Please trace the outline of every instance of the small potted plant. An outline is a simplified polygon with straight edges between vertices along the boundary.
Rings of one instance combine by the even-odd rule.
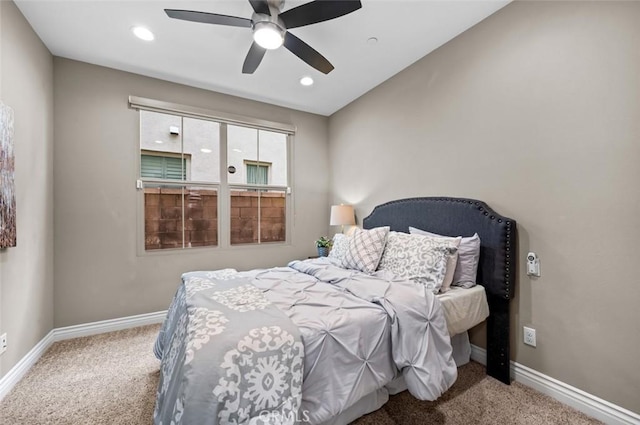
[[[323,236],[316,240],[315,243],[317,248],[318,256],[322,257],[326,257],[328,254],[331,247],[332,243],[331,239],[327,239],[327,238]]]

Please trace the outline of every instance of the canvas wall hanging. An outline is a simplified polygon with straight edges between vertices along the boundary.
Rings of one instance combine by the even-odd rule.
[[[16,212],[15,189],[14,177],[15,165],[13,135],[14,131],[13,110],[11,108],[0,101],[0,248],[12,247],[16,246]]]

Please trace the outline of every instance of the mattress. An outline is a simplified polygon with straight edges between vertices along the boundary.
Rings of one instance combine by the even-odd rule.
[[[452,288],[445,293],[437,295],[443,307],[450,337],[466,331],[485,320],[489,314],[489,309],[486,294],[484,287],[479,284],[471,288],[450,287]]]

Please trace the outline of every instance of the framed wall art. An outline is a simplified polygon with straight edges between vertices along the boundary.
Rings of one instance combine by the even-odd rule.
[[[15,170],[14,145],[13,137],[14,133],[14,118],[12,109],[0,101],[0,248],[12,247],[16,246],[16,211],[15,188],[14,176]]]

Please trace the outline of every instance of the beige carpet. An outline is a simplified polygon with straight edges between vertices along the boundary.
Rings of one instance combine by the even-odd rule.
[[[72,424],[91,425],[151,425],[158,375],[159,363],[152,354],[152,346],[159,326],[153,325],[139,328],[55,343],[25,377],[0,404],[0,425]],[[406,392],[393,397],[383,408],[356,421],[357,425],[470,424],[504,425],[595,424],[600,423],[518,383],[507,386],[485,375],[484,367],[473,362],[459,369],[459,381],[437,402],[418,401]]]

